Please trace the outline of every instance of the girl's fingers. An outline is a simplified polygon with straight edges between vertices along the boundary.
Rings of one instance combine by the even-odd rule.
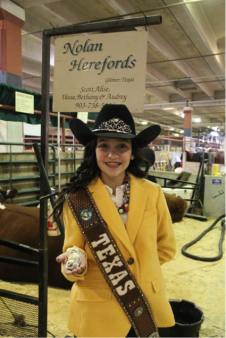
[[[60,255],[56,257],[56,261],[60,263],[63,263],[67,261],[67,257],[66,253],[64,253],[60,254]]]

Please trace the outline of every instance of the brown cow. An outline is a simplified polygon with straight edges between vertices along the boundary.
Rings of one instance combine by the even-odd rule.
[[[166,200],[171,216],[172,221],[173,223],[182,221],[184,215],[187,209],[187,201],[181,198],[164,192],[164,197],[165,195]]]
[[[27,207],[16,205],[4,204],[0,204],[0,237],[4,239],[12,241],[39,249],[39,215],[40,209],[35,207]],[[63,240],[61,236],[48,236],[48,286],[63,288],[67,289],[71,287],[71,283],[64,278],[60,270],[60,266],[56,261],[56,257],[62,252]],[[18,282],[33,283],[38,283],[38,271],[34,268],[23,267],[19,265],[0,262],[0,277],[2,280]],[[36,256],[21,252],[17,250],[0,245],[0,255],[5,256],[28,260],[37,261],[38,259]]]
[[[35,248],[39,248],[39,215],[40,209],[33,207],[27,207],[16,205],[4,204],[0,204],[0,237],[4,239],[12,241]],[[71,287],[71,283],[65,279],[61,273],[60,267],[55,258],[62,252],[63,240],[61,236],[48,236],[48,286],[57,287],[67,289]],[[38,283],[38,273],[35,269],[12,264],[4,263],[0,262],[0,277],[2,280],[28,283]],[[187,205],[186,201],[179,197],[164,193],[170,212],[173,223],[181,221],[186,210]],[[0,245],[0,255],[5,256],[14,257],[22,259],[37,261],[37,257]]]

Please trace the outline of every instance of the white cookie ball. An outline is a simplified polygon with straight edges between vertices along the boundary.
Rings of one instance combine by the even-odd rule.
[[[67,257],[68,257],[73,253],[79,253],[79,251],[78,247],[74,246],[69,248],[66,250]]]
[[[81,259],[79,254],[74,252],[74,253],[71,254],[68,258],[68,260],[72,260],[78,263],[79,265],[81,263]]]
[[[78,263],[73,260],[68,260],[66,264],[66,268],[69,270],[73,270],[78,268],[77,267],[80,265]]]

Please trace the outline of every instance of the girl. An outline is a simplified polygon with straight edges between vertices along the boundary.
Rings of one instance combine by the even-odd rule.
[[[71,129],[77,140],[85,146],[83,162],[77,170],[77,177],[73,178],[71,184],[63,190],[55,206],[54,213],[56,219],[62,212],[65,229],[64,252],[55,259],[62,264],[62,272],[67,279],[74,282],[71,294],[71,302],[68,328],[78,337],[114,337],[159,336],[165,327],[173,326],[175,322],[172,310],[166,296],[166,287],[160,265],[174,258],[175,252],[175,239],[171,219],[163,193],[160,186],[145,179],[149,166],[143,155],[142,148],[154,140],[160,134],[160,127],[156,125],[147,128],[136,135],[133,117],[125,105],[105,104],[96,119],[93,132],[79,119],[72,120],[70,124]],[[78,247],[81,263],[76,269],[69,270],[67,266],[68,257],[67,248]]]

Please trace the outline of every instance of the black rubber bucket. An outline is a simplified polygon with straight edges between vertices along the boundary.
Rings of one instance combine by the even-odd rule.
[[[174,315],[176,324],[173,327],[161,329],[160,336],[165,337],[199,337],[199,332],[202,324],[204,320],[204,315],[200,308],[197,307],[194,303],[184,300],[170,300],[170,304],[172,308]]]

